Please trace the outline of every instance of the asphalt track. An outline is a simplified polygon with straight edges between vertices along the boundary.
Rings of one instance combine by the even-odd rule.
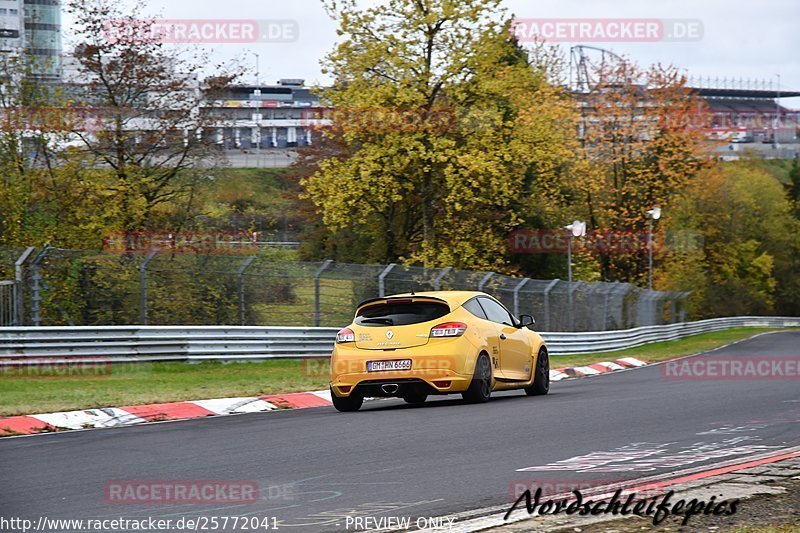
[[[660,365],[553,384],[548,397],[528,397],[520,392],[496,394],[488,404],[468,405],[448,396],[418,407],[393,400],[367,402],[360,412],[340,414],[331,407],[254,414],[0,440],[0,517],[115,518],[226,516],[276,517],[281,531],[345,531],[346,516],[426,517],[446,515],[510,502],[509,488],[518,482],[558,486],[571,482],[592,484],[637,478],[730,459],[736,456],[800,445],[800,382],[793,380],[667,380]],[[104,484],[111,480],[220,480],[254,480],[261,488],[260,502],[243,505],[113,505],[104,500]],[[698,357],[702,358],[752,357],[799,358],[800,332],[789,331],[757,337]],[[609,452],[589,464],[557,463],[594,452]],[[549,470],[517,471],[527,467],[544,467]]]

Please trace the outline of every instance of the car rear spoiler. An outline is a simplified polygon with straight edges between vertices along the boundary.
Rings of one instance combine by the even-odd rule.
[[[444,304],[450,307],[448,302],[440,298],[422,295],[410,295],[406,296],[397,296],[378,298],[370,299],[362,302],[357,306],[357,310],[363,309],[363,307],[379,303],[397,303],[402,301],[413,302],[423,301],[434,302]]]

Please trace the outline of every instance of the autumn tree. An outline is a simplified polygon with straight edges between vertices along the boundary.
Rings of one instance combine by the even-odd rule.
[[[336,79],[332,87],[324,89],[324,100],[334,109],[326,136],[347,149],[314,161],[315,169],[303,182],[307,194],[320,213],[329,233],[349,231],[359,240],[369,242],[364,260],[390,261],[399,260],[431,266],[451,265],[464,268],[507,270],[506,236],[521,220],[514,206],[525,199],[531,171],[543,179],[552,174],[568,159],[574,113],[566,93],[548,83],[545,72],[533,66],[510,32],[510,21],[496,0],[467,0],[459,3],[442,0],[390,0],[381,6],[360,10],[354,1],[328,3],[328,11],[338,22],[341,41],[324,61],[325,70]]]
[[[83,118],[68,102],[60,87],[43,82],[36,74],[36,60],[24,52],[0,58],[0,171],[0,245],[20,247],[53,243],[65,246],[97,246],[99,235],[113,223],[117,211],[98,172],[86,168],[86,162],[81,155],[68,149],[72,129],[79,128]]]
[[[177,198],[186,191],[192,171],[214,165],[216,151],[210,135],[203,132],[214,125],[213,119],[200,112],[202,103],[230,83],[234,76],[208,72],[210,65],[207,57],[166,45],[152,29],[156,21],[144,14],[145,2],[140,0],[131,9],[112,0],[70,0],[67,9],[75,19],[77,45],[74,52],[81,80],[75,103],[94,108],[103,121],[96,131],[76,131],[91,166],[112,168],[125,229],[139,229],[151,225],[154,209]]]
[[[690,231],[695,237],[693,246],[667,250],[662,267],[657,273],[660,286],[668,289],[693,291],[690,299],[692,314],[702,317],[773,314],[777,312],[796,314],[800,286],[796,278],[798,253],[800,249],[800,222],[792,216],[792,206],[780,182],[762,168],[746,161],[724,164],[701,172],[691,180],[686,189],[675,198],[671,212],[664,221],[667,227]]]
[[[563,175],[563,181],[540,182],[540,187],[552,204],[585,218],[590,230],[630,232],[634,235],[645,236],[647,229],[647,210],[659,205],[666,213],[670,208],[672,201],[701,170],[713,164],[713,146],[703,131],[703,104],[685,85],[685,78],[673,67],[653,66],[646,70],[628,61],[623,60],[598,65],[593,74],[594,84],[586,91],[576,94],[577,104],[582,112],[579,133],[581,162],[574,167],[581,172]],[[617,250],[601,251],[596,256],[601,279],[607,281],[642,282],[647,272],[646,252],[621,253]]]

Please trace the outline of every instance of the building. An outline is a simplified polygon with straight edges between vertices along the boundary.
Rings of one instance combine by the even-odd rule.
[[[36,76],[44,80],[56,81],[60,80],[62,63],[61,10],[60,0],[0,0],[0,51],[6,54],[18,52],[26,48],[32,56],[34,62],[33,69]]]
[[[37,75],[45,79],[58,80],[61,76],[61,61],[63,52],[61,30],[61,9],[60,0],[24,0],[24,45],[32,54],[36,62],[35,71]]]
[[[22,4],[22,0],[0,0],[0,52],[7,54],[17,51],[22,48],[24,40],[24,9]]]
[[[800,126],[800,111],[783,105],[783,99],[790,99],[800,97],[800,91],[781,90],[776,83],[762,80],[745,80],[709,79],[689,79],[688,84],[692,89],[705,103],[709,117],[707,126],[712,136],[728,143],[720,149],[726,158],[736,158],[739,152],[746,150],[759,152],[768,157],[793,157],[800,149],[798,130]]]
[[[313,144],[315,136],[319,134],[316,129],[323,125],[323,107],[318,97],[299,79],[281,79],[277,84],[264,86],[238,85],[230,88],[221,97],[206,102],[203,112],[214,119],[216,126],[212,132],[205,132],[212,135],[214,142],[224,150],[251,150],[296,148]]]

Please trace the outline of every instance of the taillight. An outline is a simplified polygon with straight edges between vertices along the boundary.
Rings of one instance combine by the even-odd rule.
[[[467,325],[459,322],[447,322],[436,326],[431,329],[431,337],[441,338],[442,337],[458,337],[463,335],[467,329]]]
[[[337,333],[336,340],[337,343],[342,343],[355,342],[355,333],[349,328],[344,328]]]

